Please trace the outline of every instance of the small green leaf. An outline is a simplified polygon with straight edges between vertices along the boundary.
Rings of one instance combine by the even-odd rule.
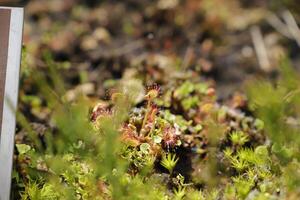
[[[206,94],[207,88],[208,90],[208,85],[205,83],[199,83],[195,85],[195,90],[196,90],[201,93],[204,94]]]
[[[140,146],[141,153],[142,152],[146,154],[148,153],[150,149],[150,145],[147,143],[142,143]]]
[[[189,96],[189,94],[193,92],[195,88],[194,89],[194,84],[189,81],[187,81],[183,83],[179,88],[175,90],[174,95],[175,98],[182,99]]]
[[[182,100],[182,105],[185,110],[191,109],[192,108],[196,106],[198,105],[196,104],[200,101],[199,100],[197,96],[192,96],[194,97],[188,97]]]
[[[202,130],[203,128],[204,127],[200,124],[197,124],[194,128],[196,132],[198,132]]]
[[[266,158],[267,156],[268,158],[268,151],[267,146],[262,145],[255,148],[255,153]]]
[[[25,154],[32,149],[31,148],[29,145],[23,144],[16,144],[17,149],[20,155]]]
[[[155,136],[153,137],[154,143],[160,144],[158,143],[161,143],[162,139],[160,136],[159,136]]]

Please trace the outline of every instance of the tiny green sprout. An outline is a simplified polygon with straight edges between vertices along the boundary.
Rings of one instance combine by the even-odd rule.
[[[235,131],[231,133],[229,137],[230,137],[230,139],[233,144],[233,145],[240,146],[244,145],[249,139],[247,135],[244,132],[240,131]]]
[[[185,187],[181,186],[180,186],[176,189],[174,189],[174,195],[175,199],[174,197],[175,200],[180,200],[184,199],[185,194],[186,196],[186,192]]]
[[[232,158],[231,161],[232,166],[238,171],[242,171],[248,167],[249,166],[246,161],[237,159],[238,158]]]
[[[220,198],[220,191],[217,189],[212,189],[207,195],[206,199],[211,200],[221,199]]]
[[[173,170],[177,163],[179,159],[180,158],[176,158],[176,154],[170,154],[172,153],[168,154],[167,154],[163,156],[161,161],[161,165],[167,169],[168,169],[169,173],[172,174]]]
[[[186,192],[185,199],[192,200],[205,200],[206,198],[204,192],[201,190],[199,190],[188,188]]]
[[[227,148],[223,151],[226,158],[231,158],[233,153],[233,151],[229,148]]]
[[[237,157],[238,155],[239,160],[242,160],[248,163],[254,164],[254,165],[258,164],[262,162],[259,156],[255,154],[253,150],[248,148],[244,148],[246,149],[242,149],[237,152]]]
[[[246,197],[249,193],[254,185],[255,184],[250,181],[246,179],[241,176],[237,176],[239,177],[234,177],[233,180],[235,188],[236,188],[238,199],[245,199]]]

